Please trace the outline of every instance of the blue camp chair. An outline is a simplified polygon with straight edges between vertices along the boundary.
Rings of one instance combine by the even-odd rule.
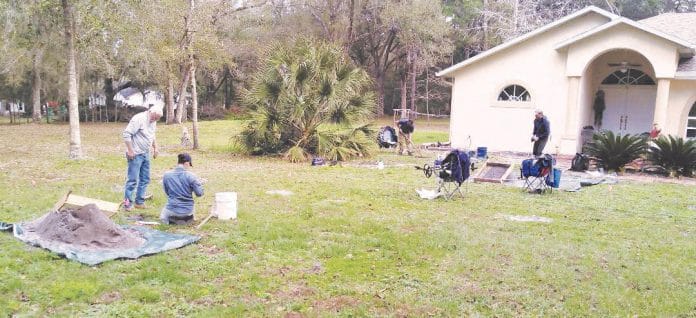
[[[521,162],[520,175],[524,182],[524,191],[543,194],[544,193],[551,192],[554,185],[558,186],[551,174],[553,170],[553,165],[555,164],[555,160],[551,155],[547,154],[537,159],[526,159]]]

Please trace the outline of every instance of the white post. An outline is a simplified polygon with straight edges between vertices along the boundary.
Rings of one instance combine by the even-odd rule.
[[[656,97],[653,122],[658,124],[659,127],[663,130],[663,134],[668,134],[672,132],[668,127],[667,122],[668,112],[669,93],[671,84],[671,80],[667,79],[658,79]]]

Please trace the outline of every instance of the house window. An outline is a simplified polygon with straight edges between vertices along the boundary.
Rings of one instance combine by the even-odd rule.
[[[531,97],[529,93],[523,86],[517,85],[510,85],[501,91],[498,97],[498,101],[531,101]]]
[[[654,80],[649,76],[641,71],[636,69],[632,69],[628,68],[619,70],[611,74],[604,79],[602,83],[604,85],[655,85]]]
[[[686,137],[689,138],[696,138],[696,103],[694,103],[689,113],[687,118],[687,122]]]

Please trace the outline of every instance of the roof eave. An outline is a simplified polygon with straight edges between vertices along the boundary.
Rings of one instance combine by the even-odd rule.
[[[577,42],[609,29],[618,25],[625,24],[645,32],[656,36],[678,45],[679,46],[680,54],[688,55],[689,51],[693,55],[695,48],[691,43],[647,26],[623,17],[619,17],[619,18],[611,22],[574,37],[564,41],[556,45],[555,49],[560,51]]]
[[[513,46],[545,32],[576,18],[591,12],[599,14],[613,20],[619,18],[619,16],[594,6],[589,6],[585,8],[535,30],[520,36],[512,40],[497,46],[473,57],[456,64],[436,73],[436,76],[441,77],[452,77],[454,76],[447,76],[463,67],[476,62],[489,56]]]

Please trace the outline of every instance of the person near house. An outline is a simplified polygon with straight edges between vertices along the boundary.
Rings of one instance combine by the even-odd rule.
[[[156,141],[156,123],[162,116],[162,109],[159,107],[154,107],[137,114],[132,117],[122,134],[123,139],[126,146],[127,170],[127,179],[125,187],[123,206],[129,212],[133,207],[138,208],[146,208],[144,201],[145,192],[150,181],[150,154],[152,154],[152,158],[157,158],[158,152]],[[132,197],[135,190],[135,198]],[[152,153],[149,151],[152,147]]]
[[[412,120],[407,118],[403,118],[394,124],[398,127],[399,133],[397,142],[398,144],[398,153],[399,155],[403,154],[404,150],[406,151],[408,155],[412,155],[413,151],[413,144],[411,140],[411,134],[414,130],[414,124]]]
[[[166,206],[162,210],[160,216],[161,222],[165,224],[188,224],[193,221],[194,205],[193,193],[200,198],[204,192],[202,184],[199,178],[189,170],[192,166],[192,161],[191,156],[187,153],[182,153],[178,155],[178,163],[175,168],[165,173],[163,179],[163,187],[168,199]]]
[[[550,135],[550,124],[546,116],[545,117],[542,110],[535,110],[535,118],[533,124],[533,134],[531,138],[531,142],[533,142],[533,155],[536,157],[540,157],[547,142]]]
[[[649,136],[651,140],[655,140],[655,139],[659,138],[660,134],[661,134],[661,130],[658,125],[658,123],[654,123],[653,126],[652,130],[650,131]]]

